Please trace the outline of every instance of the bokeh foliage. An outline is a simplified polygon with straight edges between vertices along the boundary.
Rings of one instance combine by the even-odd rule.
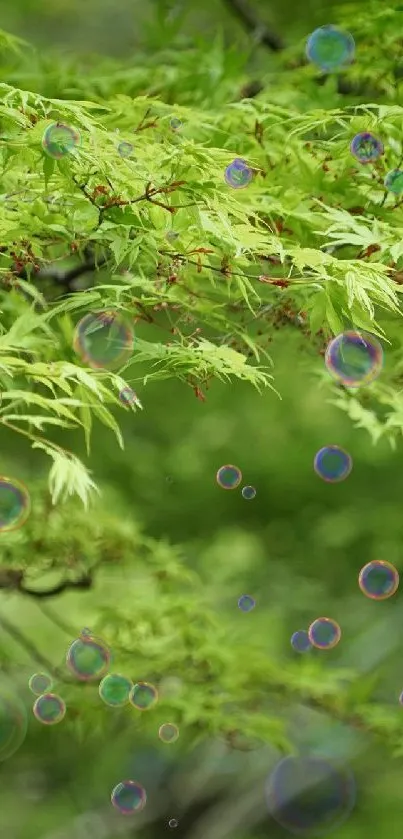
[[[400,835],[403,813],[399,797],[402,747],[399,593],[391,603],[367,603],[356,585],[359,568],[371,558],[386,558],[400,567],[401,306],[400,293],[402,207],[383,195],[382,175],[400,161],[402,107],[398,69],[399,37],[393,9],[342,4],[336,21],[349,26],[357,42],[357,62],[342,75],[354,88],[341,94],[334,76],[319,84],[314,70],[302,64],[304,27],[286,51],[264,62],[242,34],[242,51],[222,37],[197,42],[173,24],[169,43],[153,20],[144,34],[142,59],[60,59],[50,48],[45,56],[3,34],[1,145],[3,165],[1,213],[1,353],[3,471],[23,479],[30,487],[34,510],[24,530],[2,537],[1,678],[11,680],[29,705],[27,681],[34,669],[52,668],[69,710],[64,722],[52,732],[31,721],[25,747],[1,767],[0,826],[11,837],[122,835],[121,823],[110,819],[108,797],[115,782],[128,774],[143,780],[152,801],[139,825],[153,839],[174,815],[189,836],[283,836],[265,813],[261,784],[279,755],[307,746],[350,762],[358,775],[359,797],[354,815],[334,837]],[[156,711],[140,718],[131,711],[107,713],[94,688],[72,686],[63,667],[65,648],[83,626],[90,626],[110,643],[119,672],[158,683],[162,699]],[[136,320],[137,347],[132,363],[118,376],[84,369],[71,349],[74,322],[92,308],[112,305]],[[352,324],[382,336],[387,360],[383,376],[360,396],[332,386],[324,373],[321,351],[331,335]],[[319,610],[341,622],[343,641],[333,652],[297,660],[289,647],[290,634],[316,617]],[[83,145],[71,162],[51,165],[39,146],[45,125],[57,118],[74,124],[82,131]],[[344,486],[323,486],[311,469],[314,454],[323,444],[336,442],[351,451],[355,468]],[[382,136],[387,155],[371,173],[351,160],[348,144],[356,132],[369,129]],[[253,502],[217,489],[214,472],[224,462],[236,462],[259,493]],[[233,156],[244,156],[256,170],[253,184],[242,193],[229,192],[222,171]],[[89,255],[101,264],[65,291],[59,279]],[[144,410],[134,413],[121,407],[117,394],[125,381],[137,388]],[[158,745],[157,727],[167,720],[178,723],[182,735],[175,747]],[[264,88],[255,99],[240,99],[253,68]],[[135,146],[132,162],[119,159],[116,131]],[[235,607],[242,592],[256,596],[258,606],[249,616]],[[53,459],[50,496],[42,450]],[[172,115],[183,120],[183,131],[173,135],[169,125]],[[148,181],[160,192],[142,198]],[[165,238],[171,228],[180,234],[174,243]],[[387,41],[389,49],[379,56],[379,39]],[[263,273],[278,284],[258,282]],[[102,494],[90,496],[94,480]]]

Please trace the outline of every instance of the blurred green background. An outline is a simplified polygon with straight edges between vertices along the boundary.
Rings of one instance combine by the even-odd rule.
[[[279,671],[297,658],[288,644],[291,634],[321,614],[333,616],[342,626],[342,641],[322,667],[357,671],[355,704],[372,694],[376,714],[377,702],[396,708],[403,685],[401,646],[403,615],[399,595],[383,604],[365,600],[356,583],[360,568],[371,559],[387,559],[402,569],[400,540],[403,536],[401,449],[394,453],[385,443],[373,448],[366,433],[355,429],[329,402],[330,392],[317,381],[323,362],[291,329],[284,329],[272,344],[275,384],[282,398],[268,391],[261,396],[243,385],[212,385],[203,404],[179,382],[136,387],[145,411],[120,417],[126,444],[123,454],[103,428],[95,427],[92,454],[87,460],[80,438],[66,433],[62,440],[87,461],[102,492],[102,502],[87,512],[89,532],[107,509],[120,520],[131,522],[148,536],[180,548],[184,567],[199,574],[206,610],[214,614],[232,642],[243,646],[248,671],[248,650],[258,646]],[[103,709],[105,719],[99,729],[94,690],[85,688],[73,702],[76,717],[73,737],[64,723],[51,730],[29,718],[28,737],[20,750],[0,767],[0,834],[8,839],[102,839],[138,835],[155,839],[163,834],[214,839],[282,838],[288,835],[269,818],[264,807],[264,780],[280,755],[278,749],[268,745],[249,751],[230,747],[218,735],[196,741],[183,730],[176,746],[160,745],[154,731],[165,721],[163,683],[160,706],[148,728],[134,722],[129,732],[120,713]],[[95,626],[102,611],[117,604],[132,613],[133,622],[147,592],[147,567],[135,551],[128,565],[100,568],[92,591],[64,594],[47,605],[5,592],[0,596],[0,616],[16,625],[29,645],[10,635],[0,621],[0,649],[5,677],[15,682],[29,709],[28,676],[42,668],[34,656],[37,651],[56,666],[62,662],[68,645],[84,626]],[[350,819],[333,834],[336,839],[399,838],[403,824],[402,757],[392,757],[386,743],[337,718],[337,701],[334,715],[307,707],[300,699],[274,710],[285,718],[294,747],[304,745],[347,762],[357,774],[358,800]],[[156,27],[157,3],[60,0],[53,4],[40,0],[1,4],[2,27],[40,46],[72,55],[86,51],[136,59],[136,47],[149,48]],[[332,3],[254,2],[257,12],[290,43],[322,23],[333,22]],[[224,5],[214,0],[188,3],[183,36],[191,42],[194,31],[207,37],[221,26],[229,42],[243,34]],[[33,493],[46,473],[42,456],[3,433],[2,470],[27,482]],[[112,786],[123,777],[141,778],[150,798],[143,815],[132,823],[113,816],[108,800]],[[313,455],[321,446],[334,443],[348,449],[354,460],[353,470],[347,482],[335,486],[323,484],[313,471]],[[218,467],[227,462],[239,465],[246,483],[257,487],[256,499],[246,502],[239,491],[221,491],[214,480]],[[177,678],[179,693],[191,678],[185,667],[171,674],[169,667],[155,676],[159,679]],[[239,612],[236,601],[245,592],[256,598],[257,607],[249,616]],[[254,71],[273,58],[259,47],[256,51]],[[216,685],[205,682],[197,690],[213,696]],[[225,657],[225,636],[218,635],[219,652]],[[167,826],[169,818],[179,819],[174,831]],[[181,5],[166,4],[172,15]],[[168,593],[175,605],[175,584]],[[135,650],[132,677],[137,679]]]

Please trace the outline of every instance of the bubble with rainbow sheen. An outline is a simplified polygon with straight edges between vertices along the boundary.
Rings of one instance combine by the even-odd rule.
[[[31,676],[28,685],[30,690],[35,696],[39,696],[48,692],[50,692],[53,686],[53,680],[48,674],[44,673],[36,673]]]
[[[46,693],[37,698],[33,706],[33,713],[38,721],[45,725],[54,725],[62,721],[66,713],[66,706],[64,701],[60,696],[50,693]]]
[[[333,619],[326,617],[319,617],[312,622],[308,629],[308,636],[311,643],[314,647],[323,650],[333,649],[339,642],[341,638],[341,629],[338,623]]]
[[[282,827],[291,833],[308,838],[325,835],[342,825],[350,815],[354,807],[356,799],[356,787],[354,775],[348,767],[331,763],[326,759],[315,756],[288,756],[280,760],[267,779],[265,787],[265,798],[270,816]]]
[[[118,783],[111,792],[111,804],[123,815],[130,815],[141,812],[144,808],[147,801],[147,797],[145,789],[139,782],[132,780],[126,780]]]
[[[243,487],[241,492],[242,496],[245,500],[253,500],[256,496],[256,489],[252,486],[247,485]]]
[[[349,330],[332,339],[326,348],[325,357],[325,365],[328,371],[338,382],[347,387],[354,388],[370,384],[378,377],[382,370],[384,359],[383,349],[377,338],[369,333]]]
[[[158,700],[158,692],[156,687],[147,682],[138,682],[133,687],[130,693],[129,698],[130,703],[138,710],[143,711],[149,710],[154,707]]]
[[[133,687],[133,682],[126,677],[119,674],[111,674],[106,675],[101,682],[99,686],[99,696],[105,704],[111,707],[121,707],[128,704],[130,693]]]
[[[236,489],[242,481],[242,472],[236,465],[228,464],[220,467],[216,474],[216,481],[221,488],[228,490]]]
[[[168,825],[168,826],[172,829],[177,827],[179,823],[177,819],[173,818],[169,820]]]
[[[358,578],[359,586],[364,595],[370,599],[381,601],[389,598],[395,594],[399,585],[399,574],[396,568],[389,561],[373,560],[366,564],[361,570]]]
[[[306,55],[309,61],[314,64],[320,69],[324,71],[332,71],[352,62],[355,52],[355,44],[353,36],[348,32],[340,29],[332,25],[327,25],[317,28],[308,38],[306,44]]]
[[[246,187],[251,183],[253,176],[253,172],[244,160],[238,158],[232,161],[226,168],[224,174],[224,178],[228,186],[229,186],[235,189],[241,189]]]
[[[242,595],[238,601],[238,606],[240,610],[246,613],[251,611],[256,607],[256,602],[254,598],[248,595]]]
[[[67,666],[74,676],[81,681],[89,681],[96,680],[103,677],[106,673],[109,667],[111,656],[110,652],[106,644],[102,640],[97,638],[92,635],[83,634],[71,644],[67,652],[66,659]]]
[[[397,195],[402,194],[403,190],[403,170],[396,168],[387,173],[384,179],[384,183],[385,189]]]
[[[338,483],[346,479],[352,471],[352,459],[348,452],[336,445],[329,445],[321,448],[316,454],[314,460],[314,469],[317,475],[323,480],[328,483]]]
[[[42,140],[42,147],[47,155],[54,159],[61,159],[75,150],[80,144],[80,134],[77,129],[73,128],[67,124],[58,122],[50,125],[45,130]]]
[[[132,155],[133,151],[133,146],[130,142],[123,141],[118,145],[117,149],[119,154],[122,158],[128,158]]]
[[[171,723],[165,723],[160,726],[158,733],[160,740],[165,743],[173,743],[177,741],[179,737],[179,728],[175,724]]]
[[[354,137],[350,145],[350,152],[360,163],[364,164],[372,162],[378,159],[384,154],[384,148],[382,142],[372,134],[369,132],[361,132]]]
[[[26,523],[31,511],[31,505],[30,496],[27,488],[22,482],[17,479],[4,476],[0,476],[0,533],[9,532],[20,528]]]
[[[74,350],[84,363],[94,369],[102,369],[115,370],[125,365],[132,355],[134,344],[134,333],[131,325],[121,313],[114,311],[93,312],[84,316],[77,325],[74,333],[73,346]]]
[[[310,640],[308,630],[296,630],[291,637],[291,645],[294,651],[300,653],[304,653],[309,652],[312,648],[312,644]]]
[[[131,407],[136,406],[141,407],[141,404],[139,400],[135,391],[130,387],[126,385],[119,393],[119,398],[122,403],[123,404]]]
[[[20,748],[26,737],[28,725],[26,708],[12,686],[8,684],[0,676],[0,762],[7,760]]]

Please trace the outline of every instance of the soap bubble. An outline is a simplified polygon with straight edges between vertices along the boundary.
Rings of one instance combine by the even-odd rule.
[[[309,61],[314,64],[320,69],[324,71],[330,71],[341,67],[349,63],[353,60],[355,51],[355,43],[351,34],[332,25],[325,25],[315,30],[309,37],[306,44],[306,55]]]
[[[314,469],[318,476],[328,483],[337,483],[346,479],[352,470],[352,458],[344,449],[334,445],[321,448],[316,454],[314,460]]]
[[[354,777],[349,769],[339,766],[334,766],[326,760],[318,757],[307,756],[301,757],[289,756],[281,759],[266,782],[266,801],[269,812],[276,822],[291,833],[302,836],[311,837],[324,835],[338,827],[348,818],[354,806],[356,798],[356,789]]]
[[[23,525],[27,520],[31,511],[31,506],[30,497],[27,489],[22,482],[14,478],[0,476],[0,533],[9,532],[17,529]]]
[[[230,465],[225,465],[219,468],[216,475],[217,482],[220,487],[227,490],[232,490],[238,487],[242,479],[242,474],[239,468],[236,466],[229,464]]]
[[[138,682],[133,687],[129,695],[130,702],[136,709],[142,711],[149,710],[155,705],[158,700],[158,691],[154,686],[146,682]]]
[[[179,233],[175,231],[171,230],[169,230],[166,234],[166,239],[169,241],[174,241],[179,238]]]
[[[247,500],[251,500],[255,498],[256,494],[256,490],[254,487],[250,486],[244,486],[242,489],[242,494],[243,498]]]
[[[361,591],[369,598],[375,600],[385,600],[394,595],[398,588],[399,584],[399,574],[396,568],[390,563],[386,561],[375,560],[366,564],[360,571],[358,580]]]
[[[170,119],[170,126],[173,131],[177,131],[181,129],[183,124],[182,125],[182,121],[178,118],[174,117]]]
[[[63,123],[53,123],[46,128],[42,140],[42,147],[47,155],[55,159],[61,159],[73,151],[80,143],[80,135],[77,130]]]
[[[158,734],[160,739],[165,743],[171,743],[176,742],[179,737],[179,729],[175,724],[171,723],[165,723],[160,726]]]
[[[291,638],[291,646],[296,652],[303,653],[307,652],[312,649],[312,644],[309,637],[308,631],[304,630],[298,630],[294,632]]]
[[[123,158],[129,158],[131,155],[133,151],[133,146],[131,143],[127,142],[120,142],[117,148],[119,155]]]
[[[382,142],[369,132],[363,132],[357,134],[353,139],[350,146],[351,154],[362,164],[368,163],[378,159],[382,154],[383,156],[384,148]]]
[[[119,393],[119,398],[122,404],[130,406],[142,406],[138,399],[135,391],[131,388],[127,386],[122,389]]]
[[[101,678],[107,672],[110,662],[110,651],[102,640],[98,639],[91,635],[82,635],[72,643],[68,650],[66,658],[66,664],[73,674],[77,678],[81,681],[89,681]]]
[[[53,680],[48,674],[44,673],[37,673],[32,675],[30,679],[28,684],[29,688],[34,695],[39,696],[48,692],[52,690],[53,684]]]
[[[250,612],[255,608],[256,602],[250,595],[244,595],[239,598],[238,602],[238,606],[242,612]]]
[[[123,366],[129,359],[133,353],[134,337],[132,327],[120,313],[111,311],[88,313],[79,322],[76,327],[73,344],[74,350],[81,358],[84,363],[95,369],[104,368],[112,370]]]
[[[99,686],[99,694],[104,703],[112,707],[120,707],[127,704],[129,701],[129,696],[133,686],[132,680],[118,674],[109,674],[104,677]]]
[[[247,166],[246,162],[241,159],[235,159],[229,164],[225,170],[224,177],[227,184],[233,188],[238,189],[244,188],[249,185],[253,177],[253,172],[251,168]]]
[[[399,196],[403,191],[403,170],[396,168],[398,169],[391,170],[386,176],[384,180],[384,185],[387,190]]]
[[[308,636],[310,641],[313,646],[319,649],[332,649],[338,644],[341,638],[341,631],[340,627],[335,620],[325,617],[319,617],[308,627]]]
[[[119,783],[113,790],[111,796],[111,803],[122,815],[129,815],[140,812],[145,807],[147,799],[146,792],[140,783],[132,780],[127,780]]]
[[[46,694],[39,696],[34,703],[33,710],[34,715],[38,721],[46,725],[53,725],[62,721],[66,713],[66,705],[62,698],[52,693],[46,693]]]
[[[1,682],[0,687],[0,762],[4,761],[11,757],[20,747],[25,739],[27,731],[27,715],[25,707],[19,698],[11,687]]]
[[[325,364],[328,371],[333,377],[346,387],[357,387],[370,384],[379,376],[383,366],[383,350],[379,341],[369,333],[363,333],[351,330],[338,335],[328,344],[325,355]]]
[[[168,824],[170,828],[176,828],[178,825],[178,820],[177,820],[173,818],[169,820]]]

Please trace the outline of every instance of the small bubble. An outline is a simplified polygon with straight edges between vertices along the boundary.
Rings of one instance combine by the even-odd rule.
[[[242,480],[242,474],[239,468],[231,464],[227,464],[219,468],[216,475],[216,481],[221,488],[228,490],[232,490],[238,487]]]
[[[303,653],[307,652],[312,649],[312,644],[309,638],[308,631],[304,630],[298,630],[292,635],[291,640],[291,646],[296,652]]]
[[[331,71],[353,61],[355,50],[355,44],[354,39],[350,33],[342,30],[332,25],[326,25],[316,29],[309,37],[306,44],[306,55],[308,60],[324,71]]]
[[[391,170],[386,176],[384,180],[384,185],[387,190],[397,195],[401,194],[403,191],[403,170],[396,168],[398,169]]]
[[[175,117],[172,117],[170,121],[170,126],[173,131],[179,131],[182,127],[183,124],[181,120]]]
[[[53,725],[62,721],[66,713],[66,705],[62,698],[52,693],[47,693],[38,697],[35,702],[33,708],[34,715],[38,721],[46,725]]]
[[[28,684],[29,688],[34,695],[40,696],[52,690],[53,685],[53,681],[51,677],[47,674],[43,673],[37,673],[32,675],[30,679]]]
[[[46,154],[54,159],[60,159],[73,152],[80,143],[80,135],[77,130],[63,123],[53,123],[46,128],[42,140],[42,147]]]
[[[138,710],[143,711],[150,710],[158,702],[158,691],[152,684],[145,682],[138,682],[133,687],[129,696],[130,703]]]
[[[131,155],[133,151],[133,146],[131,143],[127,142],[122,142],[118,145],[117,149],[119,154],[122,158],[129,158]]]
[[[345,450],[334,445],[321,448],[316,454],[314,460],[314,469],[317,475],[323,480],[328,483],[337,483],[346,479],[352,471],[352,458]]]
[[[242,489],[242,494],[243,498],[247,500],[251,500],[255,498],[256,494],[256,490],[254,487],[250,486],[244,486]]]
[[[308,631],[309,640],[313,646],[319,649],[331,649],[337,645],[341,638],[341,631],[340,627],[336,621],[330,618],[325,617],[321,617],[317,619],[309,626]]]
[[[169,820],[168,824],[171,829],[176,828],[178,825],[178,820],[173,818]]]
[[[99,695],[105,704],[111,707],[121,707],[128,704],[130,693],[133,687],[133,684],[131,680],[118,674],[109,674],[104,677],[99,686]]]
[[[329,373],[338,381],[346,387],[357,387],[371,384],[379,375],[383,366],[383,349],[377,338],[369,333],[349,330],[335,337],[327,346],[325,356],[325,365]]]
[[[27,520],[31,511],[31,506],[30,497],[27,489],[23,483],[16,479],[0,476],[0,533],[8,532],[20,528]]]
[[[236,159],[230,163],[225,170],[224,178],[229,187],[236,189],[241,189],[247,187],[253,179],[253,171],[245,162],[240,159]]]
[[[171,723],[165,723],[160,726],[158,734],[162,742],[167,743],[172,743],[176,742],[179,737],[179,729],[175,724]]]
[[[256,605],[256,601],[250,595],[244,595],[239,598],[238,602],[238,606],[241,611],[245,612],[249,612],[254,609]]]
[[[109,650],[102,640],[98,639],[93,636],[82,635],[72,643],[67,652],[66,661],[67,666],[76,678],[82,681],[90,681],[100,678],[104,676],[109,667],[111,655]]]
[[[146,792],[140,783],[132,780],[127,780],[119,783],[113,790],[111,794],[111,803],[122,815],[130,815],[141,811],[145,807],[147,800]]]
[[[384,150],[382,142],[369,132],[363,132],[356,135],[351,142],[350,149],[351,153],[359,162],[364,164],[376,160],[383,154]]]
[[[104,368],[112,370],[122,366],[128,361],[132,354],[134,345],[134,335],[131,325],[119,312],[105,311],[86,314],[78,323],[75,330],[73,344],[74,351],[80,356],[83,362],[94,369]]]
[[[399,574],[396,568],[390,563],[386,561],[375,560],[366,564],[361,570],[359,574],[359,586],[364,595],[371,599],[380,601],[385,600],[394,595],[398,588],[399,584]]]

